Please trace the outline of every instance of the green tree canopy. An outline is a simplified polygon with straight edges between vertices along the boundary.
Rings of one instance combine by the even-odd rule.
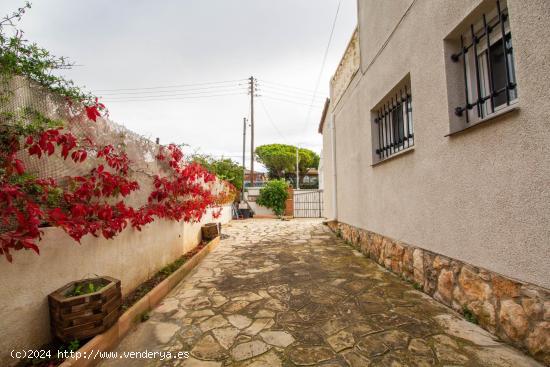
[[[243,167],[234,161],[228,158],[215,159],[214,157],[202,154],[198,154],[191,156],[191,160],[200,164],[212,173],[216,174],[216,176],[231,183],[240,191],[243,186]]]
[[[279,144],[261,145],[255,149],[256,159],[268,169],[269,177],[272,178],[280,178],[284,177],[284,173],[296,173],[296,147],[291,145]],[[310,168],[317,168],[319,163],[319,155],[311,150],[303,148],[299,148],[299,170],[302,175]]]

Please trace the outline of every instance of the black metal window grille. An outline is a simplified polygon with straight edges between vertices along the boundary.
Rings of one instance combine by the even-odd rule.
[[[451,59],[455,62],[462,60],[464,78],[465,104],[455,108],[455,115],[460,116],[464,115],[467,123],[476,116],[471,110],[476,109],[478,121],[503,107],[508,106],[517,98],[517,89],[514,65],[514,56],[507,9],[501,7],[501,2],[497,0],[495,9],[488,15],[483,14],[481,20],[476,24],[471,24],[468,32],[460,37],[461,52],[452,55]]]
[[[376,116],[374,122],[377,127],[377,134],[378,146],[376,152],[380,160],[384,159],[402,150],[414,145],[414,134],[412,114],[412,96],[405,85],[404,89],[400,89],[396,94],[388,99],[376,112]]]

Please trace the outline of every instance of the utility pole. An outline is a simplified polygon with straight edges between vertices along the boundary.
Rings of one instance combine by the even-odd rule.
[[[254,106],[255,84],[255,80],[253,76],[249,77],[250,91],[250,98],[251,96],[250,105],[250,111],[251,133],[251,155],[250,160],[251,158],[250,171],[251,183],[251,187],[254,187],[254,180],[255,176],[254,171]]]
[[[299,190],[299,149],[300,148],[296,147],[296,189]]]
[[[244,188],[245,170],[246,172],[245,165],[245,159],[246,139],[246,126],[247,120],[245,116],[243,119],[243,154],[242,158],[243,174],[242,196],[242,200],[244,200]]]

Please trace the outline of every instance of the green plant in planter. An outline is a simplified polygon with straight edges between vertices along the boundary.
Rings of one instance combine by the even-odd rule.
[[[69,297],[80,296],[80,295],[89,294],[96,292],[105,287],[101,284],[97,285],[92,282],[88,282],[87,284],[80,284],[76,285],[74,289],[66,295]]]
[[[275,213],[279,217],[283,215],[285,208],[285,203],[288,197],[288,183],[281,179],[279,180],[274,180],[268,181],[264,187],[260,190],[260,194],[257,200],[257,203],[262,206],[272,209]]]
[[[67,350],[70,351],[76,351],[80,348],[80,344],[79,340],[75,339],[69,343],[67,347]]]

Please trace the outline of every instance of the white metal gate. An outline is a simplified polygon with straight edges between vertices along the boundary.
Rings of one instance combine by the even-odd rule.
[[[293,196],[293,207],[294,217],[299,218],[318,218],[322,217],[323,205],[323,190],[295,190]]]

